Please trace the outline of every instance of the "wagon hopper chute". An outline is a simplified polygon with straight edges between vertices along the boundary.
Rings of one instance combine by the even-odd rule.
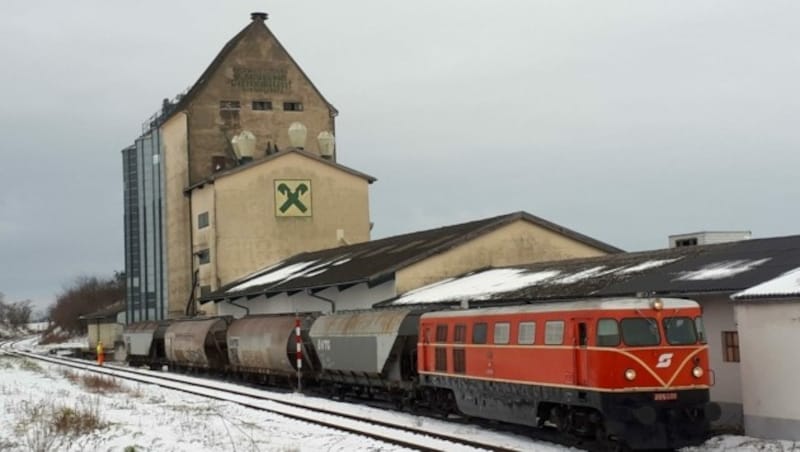
[[[174,322],[166,329],[165,338],[165,351],[169,364],[181,367],[206,368],[221,370],[227,367],[228,361],[226,339],[226,332],[230,318],[216,318],[192,320],[182,320]]]
[[[164,321],[146,321],[128,325],[123,332],[123,339],[126,351],[126,358],[129,363],[134,366],[147,364],[152,367],[165,362],[166,358],[164,347],[164,336],[169,323]]]
[[[228,358],[233,371],[248,373],[287,375],[294,375],[296,371],[296,343],[295,326],[297,318],[293,315],[272,315],[247,317],[235,320],[229,326],[227,336]],[[303,366],[302,371],[311,373],[320,367],[313,351],[313,347],[309,346],[308,330],[314,318],[311,314],[300,317],[301,327]]]
[[[379,385],[394,387],[406,386],[416,374],[415,365],[419,314],[408,310],[384,310],[382,311],[359,311],[338,313],[321,317],[314,322],[310,332],[310,336],[316,349],[325,379],[368,386]]]

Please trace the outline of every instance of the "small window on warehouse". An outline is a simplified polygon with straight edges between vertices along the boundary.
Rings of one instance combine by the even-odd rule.
[[[198,229],[201,229],[209,226],[209,213],[207,212],[203,212],[198,215]]]
[[[197,252],[196,253],[196,254],[198,258],[198,263],[201,264],[206,264],[210,263],[210,253],[209,249],[204,249]]]
[[[536,322],[521,322],[519,325],[518,340],[518,344],[523,345],[530,345],[535,343]]]
[[[615,319],[599,319],[597,325],[597,330],[596,345],[600,347],[617,347],[620,343],[620,336],[619,325]]]
[[[472,344],[485,344],[487,341],[487,323],[478,323],[473,326]]]
[[[545,324],[545,345],[558,345],[563,344],[564,338],[564,321],[547,321]]]
[[[722,331],[723,361],[728,362],[740,362],[739,344],[738,331]]]
[[[466,343],[466,335],[467,337],[466,329],[466,325],[460,324],[462,325],[456,325],[454,331],[454,343],[459,343],[461,344]]]
[[[284,102],[283,106],[283,110],[286,111],[303,111],[303,104],[300,102]]]
[[[262,100],[252,101],[252,110],[257,111],[267,111],[272,110],[272,102],[270,101]]]
[[[436,332],[436,342],[439,343],[445,343],[447,340],[448,326],[446,325],[437,325]]]
[[[506,322],[501,323],[494,323],[494,344],[509,344],[510,324]]]

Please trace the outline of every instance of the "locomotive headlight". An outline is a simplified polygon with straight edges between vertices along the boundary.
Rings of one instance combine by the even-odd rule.
[[[704,374],[704,372],[702,368],[698,366],[696,367],[694,367],[692,371],[692,375],[696,378],[699,378],[703,376]]]
[[[661,311],[663,308],[663,301],[659,298],[655,298],[651,303],[652,310],[653,309],[657,311]]]
[[[633,381],[636,377],[636,371],[632,369],[627,369],[624,373],[625,378],[630,381]]]

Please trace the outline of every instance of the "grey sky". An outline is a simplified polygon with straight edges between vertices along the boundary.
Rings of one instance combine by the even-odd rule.
[[[325,2],[195,1],[82,2],[4,0],[0,21],[2,106],[0,112],[0,290],[13,300],[28,298],[49,305],[62,286],[80,274],[109,274],[123,267],[121,149],[135,140],[142,122],[158,108],[163,97],[171,97],[192,84],[226,42],[248,23],[250,11],[268,11],[268,25],[326,96],[338,109],[337,142],[340,162],[379,178],[370,190],[374,238],[519,210],[525,210],[628,250],[664,247],[667,234],[706,229],[751,229],[757,237],[800,233],[798,128],[800,64],[800,3],[793,1],[576,2],[560,1],[347,1]]]

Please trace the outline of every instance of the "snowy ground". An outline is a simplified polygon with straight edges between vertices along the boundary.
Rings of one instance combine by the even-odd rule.
[[[97,394],[83,387],[79,381],[73,381],[58,367],[0,354],[0,450],[18,451],[41,450],[66,451],[271,451],[398,451],[402,449],[356,435],[348,434],[223,402],[216,401],[147,385],[120,382],[121,388]],[[787,441],[770,441],[738,436],[721,436],[710,440],[702,447],[687,449],[683,452],[710,451],[779,451],[800,450],[800,444]],[[96,415],[102,426],[88,434],[72,436],[56,433],[50,423],[53,411],[66,409],[78,412],[84,411]],[[565,452],[566,448],[509,436],[509,446],[523,450],[550,452]],[[441,422],[399,413],[383,413],[374,416],[386,417],[409,416],[422,426]],[[475,427],[455,425],[451,429],[464,434]],[[321,403],[340,408],[342,403],[322,399]],[[351,406],[351,409],[367,410],[371,408]],[[476,431],[480,435],[495,435]]]
[[[57,368],[14,357],[0,356],[0,450],[15,451],[47,450],[68,452],[97,451],[283,451],[390,451],[403,450],[356,435],[344,433],[223,402],[219,402],[150,386],[130,385],[123,383],[121,388],[101,394],[93,393],[66,378]],[[103,426],[91,433],[73,437],[57,433],[50,423],[54,411],[62,413],[64,408],[96,414]]]

